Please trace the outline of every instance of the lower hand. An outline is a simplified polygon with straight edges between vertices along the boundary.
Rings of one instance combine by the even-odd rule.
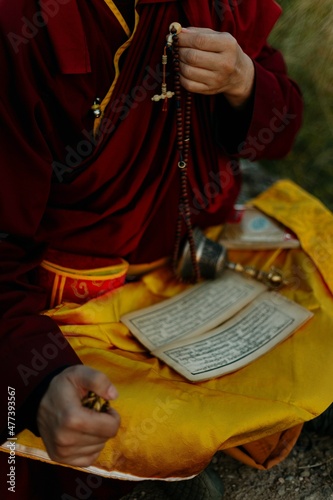
[[[80,467],[90,466],[97,458],[107,440],[116,435],[120,424],[120,418],[117,412],[111,408],[107,413],[100,413],[82,406],[81,399],[91,390],[108,400],[117,398],[117,391],[104,374],[85,366],[78,365],[66,369],[58,375],[53,378],[39,406],[37,420],[39,431],[51,459],[58,462]]]
[[[180,81],[184,88],[191,92],[209,95],[223,93],[231,105],[236,108],[244,105],[251,95],[254,83],[255,72],[253,61],[244,53],[234,37],[226,32],[220,33],[207,28],[192,28],[183,28],[179,36],[179,51],[181,76]]]

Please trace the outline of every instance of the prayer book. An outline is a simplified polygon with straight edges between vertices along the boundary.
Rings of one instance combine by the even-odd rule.
[[[202,381],[223,375],[239,369],[263,355],[288,337],[313,316],[311,312],[277,292],[270,291],[261,283],[228,270],[217,279],[198,284],[172,298],[151,306],[124,315],[121,320],[138,340],[154,355],[190,381]]]

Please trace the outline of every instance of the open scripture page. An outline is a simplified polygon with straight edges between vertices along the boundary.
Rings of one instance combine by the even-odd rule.
[[[196,285],[172,298],[150,307],[139,310],[122,317],[122,321],[138,339],[156,356],[191,381],[200,381],[219,376],[237,370],[264,354],[289,336],[312,316],[311,312],[294,302],[275,292],[268,292],[265,285],[227,270],[219,279]]]
[[[231,271],[225,271],[221,278],[196,285],[172,298],[155,305],[134,312],[124,316],[120,319],[129,329],[138,340],[150,350],[155,349],[170,343],[184,338],[195,337],[213,328],[227,320],[267,289],[263,284],[246,278]]]
[[[275,292],[265,292],[259,296],[239,313],[221,326],[202,335],[198,338],[175,342],[154,351],[152,353],[190,381],[200,381],[223,375],[241,368],[264,354],[289,336],[312,316],[311,312],[292,301]]]

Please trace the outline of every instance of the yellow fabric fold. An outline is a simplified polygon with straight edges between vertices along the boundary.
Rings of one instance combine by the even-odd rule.
[[[333,237],[333,215],[315,199],[289,181],[281,181],[253,201],[259,208],[287,225],[296,232],[304,248],[275,251],[230,251],[230,259],[261,267],[271,260],[289,277],[289,284],[280,293],[314,311],[314,318],[270,352],[244,368],[228,375],[200,383],[190,383],[147,352],[118,320],[122,314],[150,305],[176,294],[189,285],[179,284],[167,267],[152,271],[141,279],[90,301],[83,305],[64,304],[46,313],[60,325],[63,332],[83,362],[106,373],[119,390],[119,398],[113,404],[122,417],[121,427],[116,437],[108,442],[92,470],[104,476],[134,478],[172,478],[187,477],[199,472],[209,463],[216,450],[223,450],[248,464],[261,469],[269,468],[288,454],[298,436],[302,423],[316,416],[326,409],[332,401],[333,359],[333,299],[330,289],[333,285],[332,268],[332,250],[329,245]],[[26,431],[19,436],[16,452],[46,458],[42,441]]]
[[[333,227],[332,214],[320,201],[303,190],[296,184],[289,180],[280,180],[272,188],[262,194],[254,201],[254,205],[279,221],[294,231],[297,235],[301,243],[302,248],[311,258],[316,266],[321,272],[332,293],[333,293]]]

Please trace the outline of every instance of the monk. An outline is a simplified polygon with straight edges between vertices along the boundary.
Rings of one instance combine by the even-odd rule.
[[[75,467],[87,467],[94,463],[107,441],[119,432],[121,417],[114,408],[107,413],[97,413],[82,406],[81,399],[90,390],[109,400],[117,399],[117,389],[103,372],[84,365],[54,320],[41,312],[61,304],[64,298],[51,293],[51,285],[39,271],[42,262],[51,262],[61,267],[82,270],[121,266],[125,260],[131,266],[146,266],[170,257],[174,250],[181,191],[178,163],[182,161],[176,113],[176,97],[163,97],[162,83],[166,82],[169,92],[174,90],[174,70],[169,60],[165,78],[161,58],[171,22],[179,22],[178,44],[182,121],[184,117],[186,96],[191,95],[190,143],[186,168],[191,224],[203,228],[224,222],[231,211],[241,185],[239,158],[255,160],[283,157],[290,150],[302,120],[302,100],[299,87],[288,77],[282,55],[267,44],[267,37],[282,11],[273,0],[227,1],[157,0],[39,0],[4,0],[1,5],[1,136],[0,231],[1,274],[0,278],[2,397],[6,395],[9,386],[15,390],[15,434],[26,428],[41,437],[52,461]],[[16,457],[16,466],[23,489],[18,498],[73,498],[78,478],[88,487],[83,472]],[[114,480],[89,480],[93,498],[117,498],[128,490]],[[1,404],[1,442],[8,438],[7,406]],[[4,471],[7,466],[7,455],[1,454]],[[180,237],[185,236],[186,228],[184,223],[180,229]],[[50,343],[55,346],[52,352],[47,350]]]

